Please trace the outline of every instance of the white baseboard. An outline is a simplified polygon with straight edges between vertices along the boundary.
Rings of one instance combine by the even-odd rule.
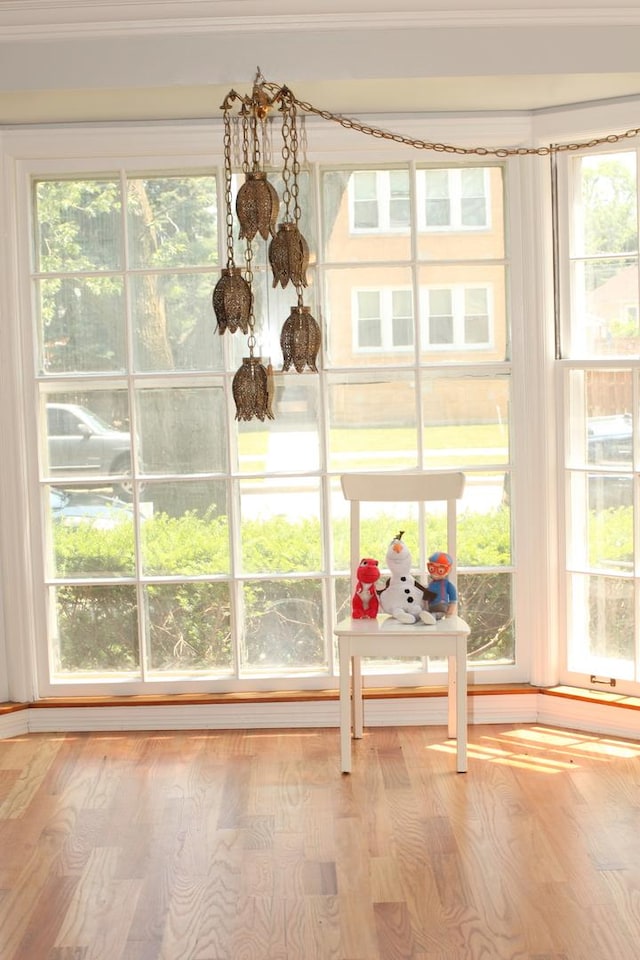
[[[30,733],[84,731],[301,728],[338,726],[338,701],[312,701],[179,705],[39,708],[33,707],[0,716],[0,738],[15,737]],[[469,696],[469,724],[539,723],[640,740],[640,711],[564,697],[541,694],[509,694]],[[379,698],[365,701],[365,724],[372,726],[418,725],[445,725],[447,718],[447,701],[442,697]]]

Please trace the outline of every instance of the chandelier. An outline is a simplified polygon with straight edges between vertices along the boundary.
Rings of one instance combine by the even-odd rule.
[[[259,237],[266,245],[274,287],[293,287],[297,299],[282,327],[280,337],[284,372],[293,367],[298,374],[307,369],[317,373],[316,363],[321,341],[320,327],[304,302],[310,248],[300,230],[301,211],[299,197],[299,124],[297,102],[290,89],[266,84],[258,69],[251,94],[243,96],[231,89],[221,107],[223,114],[226,236],[226,264],[213,291],[212,302],[219,334],[241,332],[247,337],[248,354],[233,377],[232,390],[236,408],[236,419],[241,421],[273,419],[273,370],[256,355],[254,277],[254,244]],[[268,178],[263,155],[267,137],[265,125],[273,110],[280,112],[282,199]],[[232,124],[236,124],[241,150],[241,164],[244,181],[237,191],[234,210],[232,190]],[[236,266],[234,250],[234,226],[237,219],[239,225],[238,238],[244,242],[244,267]]]
[[[298,374],[307,369],[317,373],[316,363],[321,343],[320,327],[304,302],[304,289],[307,285],[306,271],[309,263],[309,247],[300,230],[301,212],[299,194],[299,111],[336,123],[345,128],[382,140],[440,154],[481,158],[513,159],[527,156],[554,157],[563,152],[590,149],[640,136],[640,128],[576,143],[552,144],[545,146],[462,146],[423,140],[374,127],[359,120],[319,109],[310,103],[297,99],[289,88],[266,81],[258,68],[250,95],[242,95],[231,89],[220,106],[223,114],[226,235],[226,264],[211,296],[219,334],[241,332],[247,337],[248,355],[234,376],[232,385],[237,420],[273,419],[273,372],[256,353],[253,280],[254,241],[258,235],[267,246],[274,287],[291,285],[296,292],[296,301],[282,327],[280,337],[284,373],[293,367]],[[269,142],[266,126],[273,110],[281,114],[281,163],[282,199],[268,178],[265,167],[263,145]],[[234,254],[234,222],[232,155],[232,124],[240,142],[241,166],[244,179],[236,194],[235,215],[239,224],[238,239],[244,240],[244,267],[236,266]]]

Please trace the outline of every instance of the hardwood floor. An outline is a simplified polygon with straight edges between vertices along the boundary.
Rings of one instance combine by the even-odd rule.
[[[339,773],[339,737],[336,729],[40,734],[0,741],[0,960],[638,960],[640,947],[640,743],[532,725],[470,727],[469,773],[455,774],[455,748],[439,727],[369,728],[354,750],[353,774]]]

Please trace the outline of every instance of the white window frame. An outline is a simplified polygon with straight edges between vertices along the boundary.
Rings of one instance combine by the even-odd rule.
[[[559,355],[556,366],[556,391],[558,398],[558,488],[562,519],[559,542],[559,566],[564,572],[560,611],[562,622],[560,637],[558,670],[560,682],[578,687],[606,690],[622,695],[639,696],[640,681],[615,674],[616,662],[598,661],[601,671],[596,673],[596,657],[587,667],[588,655],[583,670],[578,669],[573,634],[584,635],[585,623],[574,622],[571,598],[573,577],[606,576],[607,572],[585,563],[573,542],[573,524],[578,523],[576,536],[584,537],[587,503],[584,499],[585,519],[581,522],[575,513],[576,505],[571,494],[573,476],[589,469],[576,454],[576,432],[583,430],[584,400],[581,390],[574,388],[572,377],[576,374],[610,370],[631,376],[634,413],[640,409],[640,361],[634,356],[589,356],[588,344],[580,321],[585,312],[578,307],[584,289],[575,283],[574,262],[579,266],[584,255],[577,233],[582,225],[579,206],[580,196],[578,178],[572,177],[571,170],[579,155],[559,156],[557,172],[558,205]],[[634,462],[616,467],[612,472],[629,478],[633,492],[634,557],[632,570],[624,579],[634,584],[635,650],[636,678],[640,670],[640,578],[638,572],[640,561],[640,478],[637,443],[634,439]],[[619,144],[607,143],[598,152],[609,155],[618,151],[628,154],[631,144],[623,139]],[[637,176],[640,181],[640,149],[637,149]],[[615,692],[607,683],[612,677],[615,681]],[[596,473],[608,472],[606,467],[590,471]],[[637,202],[640,208],[640,189]]]

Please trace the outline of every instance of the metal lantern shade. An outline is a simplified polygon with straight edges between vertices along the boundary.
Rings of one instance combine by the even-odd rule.
[[[212,304],[218,324],[217,330],[221,335],[228,329],[233,334],[239,327],[244,334],[248,334],[252,303],[252,293],[250,285],[242,275],[241,269],[237,267],[228,267],[221,270],[221,276],[214,289],[212,297]]]
[[[296,288],[307,285],[306,272],[309,261],[309,248],[307,242],[295,223],[289,222],[283,222],[278,227],[278,232],[271,241],[268,254],[273,276],[273,286],[275,287],[280,283],[283,289],[290,281]]]
[[[250,421],[255,417],[262,421],[275,418],[272,409],[272,390],[269,373],[262,363],[261,357],[250,357],[243,358],[242,365],[234,376],[232,384],[232,391],[236,407],[236,419],[242,421]]]
[[[321,344],[321,333],[319,325],[306,306],[293,306],[290,315],[283,325],[280,340],[284,363],[282,371],[288,371],[292,364],[297,372],[301,373],[307,365],[312,372],[317,372],[316,360]]]
[[[270,235],[274,236],[280,201],[277,192],[266,176],[265,171],[254,171],[246,173],[244,183],[240,186],[236,198],[236,211],[240,227],[239,238],[249,240],[253,240],[257,232],[266,241]]]

